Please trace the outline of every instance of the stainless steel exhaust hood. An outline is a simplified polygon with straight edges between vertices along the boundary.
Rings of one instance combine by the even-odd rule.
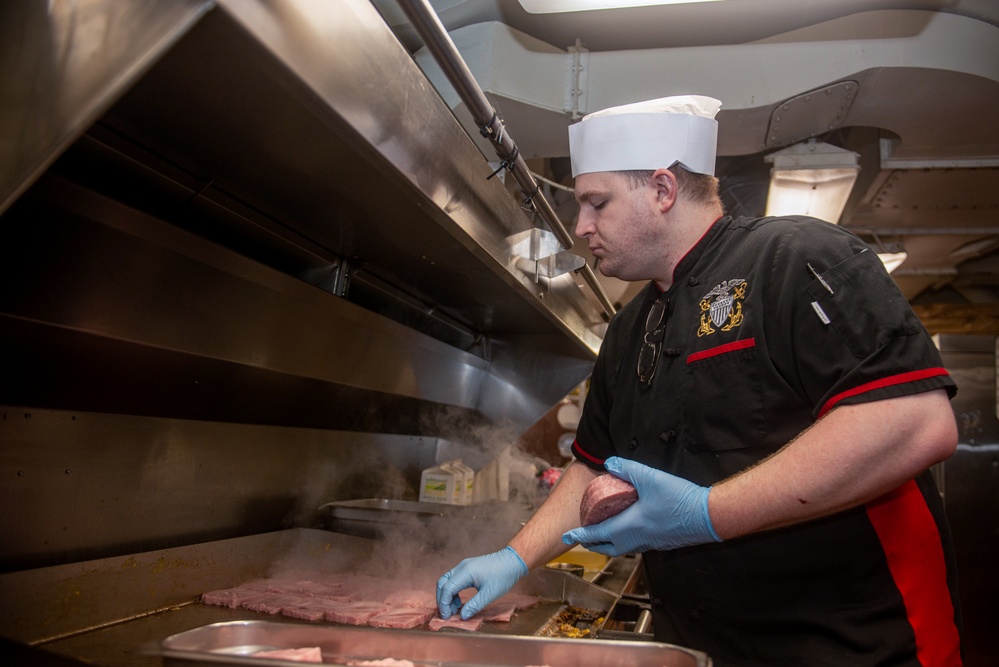
[[[5,216],[19,244],[7,244],[6,285],[23,284],[24,290],[5,289],[5,330],[31,337],[39,327],[61,338],[117,340],[120,347],[152,359],[177,354],[241,366],[239,373],[275,373],[411,399],[428,400],[483,413],[488,418],[528,425],[584,377],[600,340],[589,330],[601,318],[569,274],[543,286],[518,270],[510,239],[534,226],[500,182],[488,180],[489,166],[376,12],[365,1],[333,3],[298,2],[168,3],[154,13],[146,3],[83,2],[72,21],[33,17],[34,38],[64,39],[73,53],[86,48],[121,54],[118,70],[84,93],[73,91],[81,108],[108,110],[89,126],[84,114],[58,118],[65,126],[49,130],[47,146],[11,143],[19,173],[5,173],[3,195],[12,200],[46,163],[55,165]],[[69,80],[95,81],[78,59],[66,58],[41,73],[50,100],[21,95],[4,114],[10,132],[40,106],[61,108]],[[149,276],[128,275],[97,286],[88,280],[118,252],[131,254],[154,253],[162,295],[148,301]],[[138,16],[146,39],[163,50],[140,57],[123,42],[134,35],[113,31]],[[83,304],[89,294],[122,309],[122,318],[95,327]],[[96,230],[58,260],[62,240],[81,226],[64,220],[80,215]],[[49,295],[43,276],[57,276],[65,273],[64,287]],[[39,73],[26,71],[4,85],[27,86]],[[109,235],[109,219],[128,240],[96,240]],[[7,385],[9,399],[42,399]],[[173,325],[149,327],[148,311]],[[22,253],[25,243],[40,249],[40,259]],[[133,59],[155,62],[142,72]],[[84,134],[63,151],[73,131]],[[108,31],[95,36],[98,17]],[[252,270],[267,275],[248,282]],[[366,317],[364,328],[350,322]]]
[[[71,3],[3,2],[0,128],[0,415],[0,495],[6,503],[0,569],[16,569],[283,528],[293,512],[370,491],[368,470],[388,466],[400,477],[433,463],[437,441],[469,442],[486,428],[521,433],[588,375],[601,340],[591,329],[603,323],[602,311],[568,273],[542,281],[523,271],[524,236],[543,233],[491,168],[374,8],[365,0],[312,1],[83,0]],[[366,474],[348,474],[361,463]]]

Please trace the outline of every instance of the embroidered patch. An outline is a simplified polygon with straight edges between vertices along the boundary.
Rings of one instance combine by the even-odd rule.
[[[748,284],[743,278],[724,281],[715,287],[702,297],[700,304],[701,313],[697,336],[711,335],[719,329],[723,331],[728,331],[741,325],[744,318],[742,303],[745,297]]]

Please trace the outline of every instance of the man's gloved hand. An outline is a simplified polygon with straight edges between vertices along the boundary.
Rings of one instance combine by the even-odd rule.
[[[714,531],[708,512],[708,500],[709,488],[699,486],[684,479],[631,460],[612,456],[605,463],[605,468],[617,477],[629,482],[636,488],[639,500],[617,515],[597,524],[568,531],[562,538],[566,544],[578,543],[591,551],[610,556],[653,550],[668,550],[722,540]]]
[[[461,620],[468,620],[490,603],[507,593],[520,578],[528,573],[528,566],[512,547],[508,546],[494,553],[463,560],[457,566],[440,577],[436,586],[437,602],[441,618],[446,620],[460,609]],[[458,592],[468,588],[475,588],[478,592],[462,607]]]

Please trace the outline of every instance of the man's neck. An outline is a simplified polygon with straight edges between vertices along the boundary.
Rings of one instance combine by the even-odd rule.
[[[675,232],[668,257],[666,273],[654,279],[661,290],[666,291],[673,283],[673,275],[678,264],[704,236],[710,228],[723,214],[723,208],[719,205],[690,204],[686,202],[674,208],[670,213],[672,218],[670,222]]]

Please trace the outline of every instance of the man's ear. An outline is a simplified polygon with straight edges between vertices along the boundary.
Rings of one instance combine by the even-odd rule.
[[[661,212],[668,212],[676,203],[678,191],[678,185],[675,174],[671,170],[664,168],[659,168],[652,174],[652,181],[656,188],[656,200]]]

